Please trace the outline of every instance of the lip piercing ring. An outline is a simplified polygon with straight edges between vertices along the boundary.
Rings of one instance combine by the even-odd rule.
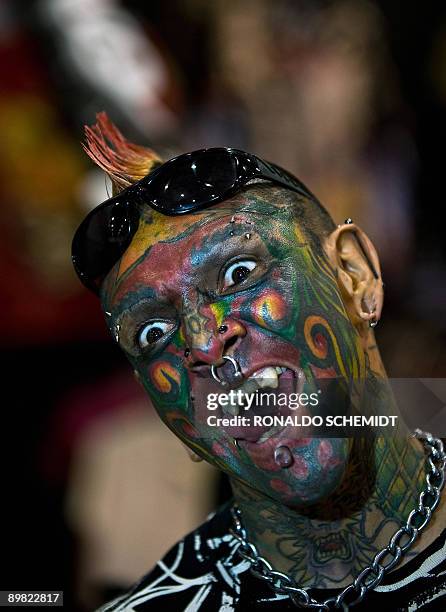
[[[227,355],[223,355],[223,360],[230,362],[234,368],[235,373],[233,377],[239,379],[243,377],[240,367],[236,360],[232,357]],[[228,386],[228,382],[220,379],[217,373],[218,366],[212,365],[211,368],[211,374],[215,381],[217,381],[220,385],[224,387]]]

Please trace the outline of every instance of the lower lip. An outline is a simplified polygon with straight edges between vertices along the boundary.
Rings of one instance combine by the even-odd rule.
[[[262,434],[256,439],[249,437],[237,439],[237,443],[249,453],[267,453],[274,452],[275,449],[281,446],[285,446],[292,450],[293,448],[301,446],[303,440],[307,441],[309,434],[307,428],[297,431],[295,426],[289,425],[278,430],[266,439],[262,441],[260,441]],[[265,428],[266,432],[272,428]]]
[[[296,428],[293,426],[285,426],[266,439],[261,441],[262,437],[269,431],[275,428],[269,425],[245,426],[238,426],[223,426],[222,429],[230,436],[235,439],[240,446],[249,450],[250,447],[255,446],[264,449],[275,448],[286,441],[282,441],[283,437],[287,438],[290,436],[295,439]],[[279,377],[279,384],[275,391],[280,393],[280,386],[286,381],[297,381],[294,385],[293,392],[301,392],[303,387],[304,379],[303,375],[296,376],[295,372],[288,368]],[[287,406],[279,408],[277,414],[285,417],[294,414]],[[264,392],[271,392],[271,389],[266,388]],[[307,411],[302,411],[303,415]]]

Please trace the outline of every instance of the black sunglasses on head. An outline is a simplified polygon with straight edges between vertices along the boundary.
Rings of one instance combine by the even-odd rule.
[[[72,245],[72,258],[75,269],[82,282],[97,294],[102,282],[107,274],[124,253],[137,229],[140,216],[140,205],[145,204],[165,215],[173,216],[185,214],[207,208],[236,194],[252,179],[264,179],[292,190],[308,199],[317,200],[302,182],[280,167],[240,150],[228,148],[208,148],[177,156],[158,167],[142,179],[124,190],[116,196],[107,200],[90,212],[76,231]]]

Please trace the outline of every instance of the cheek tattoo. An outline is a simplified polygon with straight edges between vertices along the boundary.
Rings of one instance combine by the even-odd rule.
[[[123,349],[161,419],[188,448],[194,461],[203,459],[228,474],[235,498],[178,545],[138,586],[116,603],[121,610],[145,604],[183,609],[269,609],[269,602],[321,610],[348,609],[370,597],[370,609],[412,608],[440,593],[438,552],[446,546],[439,529],[446,510],[440,502],[446,461],[442,440],[420,430],[409,436],[379,355],[373,331],[381,315],[383,287],[378,256],[369,238],[349,217],[338,227],[312,193],[291,173],[252,154],[229,148],[202,149],[162,162],[153,151],[129,143],[103,114],[94,128],[87,128],[87,152],[113,178],[114,196],[92,211],[77,230],[73,243],[73,263],[82,282],[100,296],[109,331]],[[396,419],[395,433],[374,433],[374,419]],[[412,600],[405,595],[421,577],[429,586]],[[358,434],[350,424],[356,419],[367,422]],[[340,419],[342,426],[327,427],[328,419]],[[378,588],[386,574],[389,587]],[[390,571],[399,565],[398,581]],[[423,529],[428,538],[416,540]],[[434,511],[439,520],[430,524]]]

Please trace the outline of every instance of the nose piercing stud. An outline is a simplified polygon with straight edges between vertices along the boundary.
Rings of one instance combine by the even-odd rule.
[[[243,377],[240,367],[236,360],[232,357],[227,355],[223,355],[223,360],[228,361],[231,363],[234,369],[234,378],[239,379]],[[228,382],[220,379],[217,373],[218,366],[212,365],[211,368],[211,374],[215,381],[219,383],[220,385],[224,387],[228,386]]]

